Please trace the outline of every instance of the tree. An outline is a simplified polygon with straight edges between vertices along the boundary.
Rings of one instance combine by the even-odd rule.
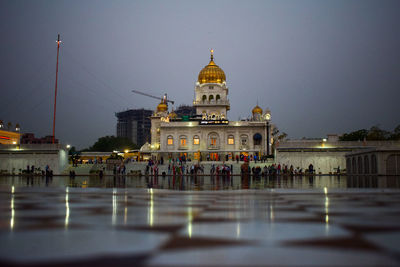
[[[365,129],[361,129],[353,132],[343,134],[339,139],[341,141],[361,141],[367,138],[368,132],[369,131]]]
[[[128,149],[129,150],[134,149],[138,149],[138,146],[126,138],[111,136],[104,136],[106,137],[101,137],[87,150],[90,151],[109,152],[111,151],[118,150],[120,151]]]
[[[389,140],[400,140],[400,125],[398,125],[391,134],[389,138]]]
[[[372,126],[368,133],[367,137],[365,138],[369,141],[375,141],[384,140],[388,140],[391,134],[390,132],[380,129],[379,126]]]
[[[76,150],[75,146],[72,146],[69,150],[69,155],[79,154],[78,153],[80,152]]]

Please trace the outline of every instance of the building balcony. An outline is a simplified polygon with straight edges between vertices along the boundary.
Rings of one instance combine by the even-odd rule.
[[[215,105],[226,106],[230,106],[229,100],[217,100],[213,99],[215,100],[204,100],[194,101],[193,105],[194,104],[196,106],[202,106]]]
[[[189,149],[188,145],[179,145],[178,150],[188,150]]]
[[[207,149],[210,150],[219,150],[220,148],[220,146],[212,145],[208,145]]]

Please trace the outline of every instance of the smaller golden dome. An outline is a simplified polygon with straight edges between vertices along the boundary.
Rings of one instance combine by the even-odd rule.
[[[157,108],[157,112],[164,112],[168,110],[168,107],[166,103],[162,102],[159,104],[158,104]]]
[[[167,116],[171,119],[179,118],[178,117],[178,115],[173,111]]]
[[[260,114],[260,116],[263,112],[263,111],[257,104],[252,110],[253,115],[256,114]]]

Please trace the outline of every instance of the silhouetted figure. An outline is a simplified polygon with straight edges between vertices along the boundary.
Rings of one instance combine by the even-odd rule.
[[[309,174],[313,174],[314,172],[314,168],[312,164],[310,164],[308,168]]]

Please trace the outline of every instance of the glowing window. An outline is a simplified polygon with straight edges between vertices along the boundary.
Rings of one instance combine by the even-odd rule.
[[[211,138],[210,141],[211,146],[216,146],[217,139],[215,138]]]
[[[232,135],[228,136],[228,143],[229,145],[233,145],[234,143],[234,137],[235,136]]]
[[[167,139],[167,144],[169,145],[173,145],[173,137],[171,136],[170,135]]]
[[[180,145],[182,146],[186,146],[187,142],[186,138],[181,138],[180,141]]]
[[[198,136],[194,136],[193,140],[193,144],[195,145],[199,145],[199,143],[200,141]]]

